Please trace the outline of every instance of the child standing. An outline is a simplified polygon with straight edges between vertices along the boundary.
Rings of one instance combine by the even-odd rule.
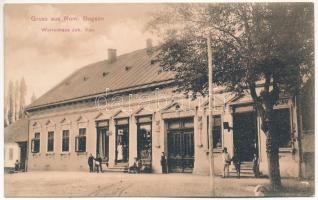
[[[224,168],[223,169],[223,178],[228,177],[229,177],[229,167],[231,162],[231,158],[228,152],[227,153],[227,149],[228,148],[224,147],[222,156]]]

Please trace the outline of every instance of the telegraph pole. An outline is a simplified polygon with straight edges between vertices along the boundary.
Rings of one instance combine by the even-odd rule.
[[[211,39],[211,35],[209,34],[207,38],[208,56],[208,78],[209,96],[208,94],[209,102],[209,129],[208,127],[209,133],[209,139],[208,137],[209,145],[209,152],[210,170],[210,177],[212,193],[212,196],[215,196],[215,192],[214,173],[214,165],[213,146],[213,83],[213,77],[212,62],[212,58]]]

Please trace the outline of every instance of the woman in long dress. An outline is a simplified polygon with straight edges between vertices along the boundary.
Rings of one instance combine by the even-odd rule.
[[[117,146],[117,161],[122,161],[123,159],[123,147],[121,143],[120,142]]]

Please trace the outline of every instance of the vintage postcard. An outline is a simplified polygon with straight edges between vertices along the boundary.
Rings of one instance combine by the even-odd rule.
[[[302,2],[252,2],[154,3],[148,2],[106,3],[3,3],[4,89],[4,197],[278,197],[315,197],[314,76],[314,2]]]

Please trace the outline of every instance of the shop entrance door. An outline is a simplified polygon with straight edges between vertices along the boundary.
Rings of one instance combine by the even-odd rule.
[[[116,125],[116,146],[115,144],[116,160],[115,158],[116,163],[127,163],[129,159],[129,125],[127,124],[123,125]]]
[[[234,150],[240,157],[241,161],[252,161],[254,153],[258,154],[257,153],[258,146],[257,145],[257,126],[256,113],[254,112],[245,112],[241,113],[234,113],[233,116],[233,122],[234,146]]]
[[[168,122],[168,150],[168,166],[169,172],[192,172],[194,165],[194,135],[193,122],[193,118],[188,119],[181,119]]]
[[[97,150],[96,155],[99,154],[103,161],[108,161],[109,159],[109,134],[108,127],[98,127],[97,130]]]

